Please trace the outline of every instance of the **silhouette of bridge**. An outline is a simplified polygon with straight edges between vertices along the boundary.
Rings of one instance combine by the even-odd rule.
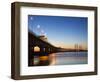
[[[41,39],[39,39],[41,38],[32,32],[28,32],[28,64],[29,66],[33,66],[33,62],[32,64],[34,57],[35,56],[48,56],[48,54],[57,52],[58,50],[58,48],[48,42]],[[35,51],[35,48],[36,46],[39,51]]]

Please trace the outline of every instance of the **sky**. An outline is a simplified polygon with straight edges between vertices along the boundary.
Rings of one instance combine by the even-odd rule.
[[[81,48],[87,49],[88,32],[88,18],[84,17],[75,17],[59,16],[48,16],[44,15],[46,16],[32,15],[28,15],[28,29],[33,32],[37,35],[44,35],[48,38],[48,42],[49,42],[55,46],[57,47],[68,48],[74,48],[74,45],[77,44],[81,45],[83,47]]]

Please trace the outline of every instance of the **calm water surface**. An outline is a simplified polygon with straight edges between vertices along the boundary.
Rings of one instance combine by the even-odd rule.
[[[50,54],[50,61],[51,61],[50,65],[67,65],[80,64],[87,64],[88,62],[88,56],[87,52],[58,52],[60,53],[56,53]]]

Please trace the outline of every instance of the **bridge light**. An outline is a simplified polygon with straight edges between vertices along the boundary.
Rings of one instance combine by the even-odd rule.
[[[35,46],[34,48],[34,52],[40,52],[40,50],[39,46]]]

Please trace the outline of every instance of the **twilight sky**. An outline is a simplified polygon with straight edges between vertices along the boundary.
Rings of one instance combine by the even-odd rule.
[[[87,26],[88,22],[88,19],[84,17],[72,17],[56,16],[44,16],[32,15],[28,15],[28,29],[32,31],[36,34],[39,35],[44,35],[48,38],[48,42],[49,42],[57,47],[68,48],[74,48],[74,45],[77,44],[81,45],[82,47],[82,48],[86,49],[87,48],[88,32],[88,26],[87,28],[88,24]]]

